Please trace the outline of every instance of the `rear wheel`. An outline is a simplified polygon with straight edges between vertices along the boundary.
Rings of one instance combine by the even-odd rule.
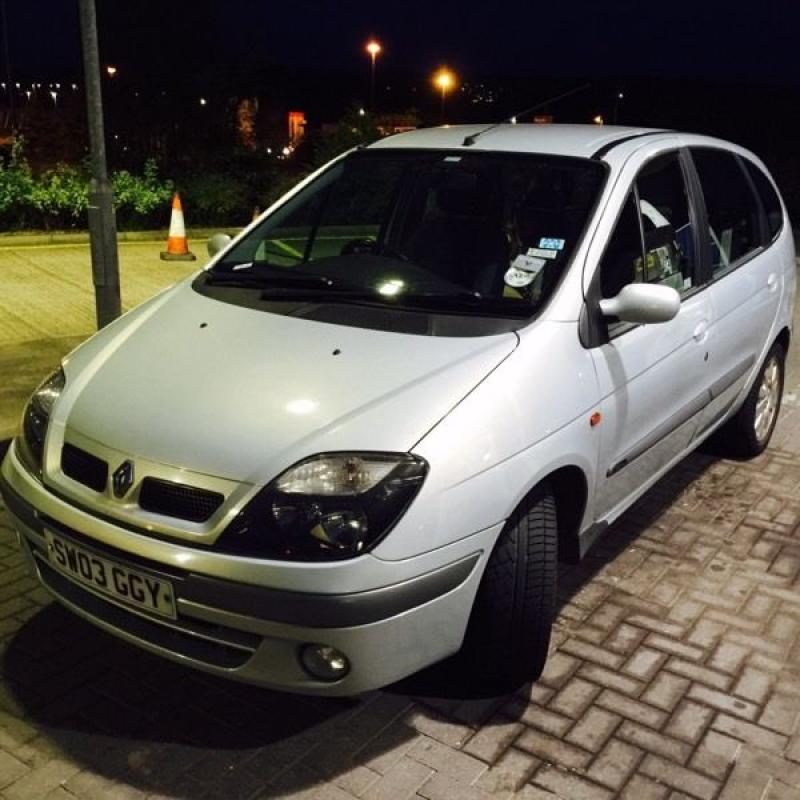
[[[769,351],[753,386],[739,411],[715,434],[715,441],[727,455],[742,458],[751,458],[760,454],[767,446],[772,435],[779,413],[783,389],[785,354],[780,344],[775,343]]]
[[[556,597],[557,553],[557,520],[555,499],[549,485],[543,484],[533,491],[507,522],[490,557],[477,594],[460,659],[469,672],[473,686],[500,692],[513,689],[527,681],[536,680],[542,672],[547,655]]]

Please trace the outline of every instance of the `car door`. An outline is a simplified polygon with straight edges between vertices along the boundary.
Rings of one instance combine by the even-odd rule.
[[[647,282],[670,286],[680,293],[681,303],[676,317],[665,323],[632,325],[610,319],[599,322],[605,328],[592,353],[602,397],[598,473],[595,501],[595,519],[613,518],[631,498],[688,448],[708,399],[707,341],[713,313],[710,298],[699,275],[696,214],[688,188],[685,155],[676,149],[652,158],[639,171],[626,196],[613,231],[606,243],[593,243],[598,265],[591,286],[595,305],[599,298],[614,297],[628,283]]]
[[[699,147],[690,150],[703,202],[701,207],[704,256],[709,262],[712,280],[709,292],[714,311],[710,350],[709,368],[712,374],[712,399],[704,414],[698,435],[718,421],[730,408],[763,357],[780,302],[783,270],[778,249],[768,246],[781,227],[775,228],[774,204],[781,206],[769,182],[758,167],[734,153],[717,148]],[[755,186],[759,173],[773,196],[761,200]],[[763,207],[766,202],[774,209],[768,216]]]

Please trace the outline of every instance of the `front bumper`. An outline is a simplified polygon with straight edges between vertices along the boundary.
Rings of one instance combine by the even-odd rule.
[[[404,561],[388,562],[369,555],[345,562],[302,564],[235,557],[156,538],[119,527],[57,497],[24,469],[11,446],[0,471],[0,491],[34,574],[61,603],[100,627],[146,649],[203,670],[268,687],[314,694],[349,695],[384,686],[456,652],[460,647],[480,577],[500,526],[482,531],[450,545]],[[50,565],[44,533],[46,529],[127,567],[147,571],[173,584],[178,618],[165,619],[118,602],[64,576]],[[299,650],[306,642],[331,645],[347,655],[352,669],[343,679],[330,684],[310,677],[300,665]]]

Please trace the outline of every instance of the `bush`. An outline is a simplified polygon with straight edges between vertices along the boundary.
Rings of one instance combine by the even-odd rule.
[[[214,225],[247,224],[252,216],[253,206],[247,184],[240,175],[217,171],[193,173],[180,182],[186,214],[192,225]]]
[[[29,203],[39,213],[45,228],[60,228],[75,227],[85,223],[89,199],[89,187],[85,175],[74,167],[64,164],[59,164],[53,169],[45,172],[32,182]]]
[[[169,207],[169,201],[175,188],[171,180],[159,180],[157,163],[152,159],[148,159],[145,163],[142,177],[125,170],[114,172],[111,177],[118,225],[125,228],[154,226],[160,228],[160,223]]]
[[[0,166],[0,231],[28,228],[61,229],[88,227],[87,215],[90,179],[86,169],[61,163],[35,177],[24,155],[24,141],[20,137],[13,147],[8,164],[4,167]],[[118,222],[121,228],[163,227],[174,185],[171,181],[160,179],[155,161],[148,159],[140,176],[124,170],[113,173],[111,177]]]
[[[11,156],[8,163],[4,168],[0,163],[0,229],[7,229],[13,226],[15,221],[23,220],[25,216],[25,211],[30,209],[31,196],[34,182],[30,168],[23,155],[24,142],[20,137],[12,147]]]

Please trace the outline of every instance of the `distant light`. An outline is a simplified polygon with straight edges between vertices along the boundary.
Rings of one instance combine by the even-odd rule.
[[[31,96],[31,92],[30,90],[26,90],[25,93],[27,95],[27,99],[30,100]]]
[[[74,83],[70,85],[73,90],[77,90],[78,89],[78,85],[76,83]]]
[[[207,104],[207,99],[203,97],[202,96],[199,100],[199,102],[201,106],[206,106]]]
[[[20,83],[16,82],[18,83],[15,83],[15,87],[18,89],[22,88],[21,87]]]
[[[60,83],[55,83],[55,87],[56,89],[60,89],[61,87]]]
[[[54,104],[57,103],[57,99],[58,93],[55,91],[50,91],[50,95],[53,100]]]
[[[4,90],[6,89],[6,85],[5,82],[0,82],[0,87]]]
[[[513,124],[517,124],[517,118],[516,116],[512,116],[510,119],[510,123]]]
[[[400,293],[405,286],[405,282],[399,279],[390,279],[377,287],[377,291],[384,296],[394,296]]]
[[[282,148],[282,155],[286,157],[290,155],[292,151],[290,147],[286,146]]]
[[[111,65],[106,66],[106,71],[109,77],[113,78],[117,73],[117,67]]]
[[[621,92],[617,94],[619,100],[624,98],[624,94]]]
[[[272,152],[273,152],[271,147],[268,147],[267,146],[266,151],[268,154],[272,154]]]
[[[604,123],[604,119],[602,115],[598,114],[599,115],[594,116],[592,120],[594,124],[601,125],[605,124]]]
[[[434,84],[444,93],[451,89],[455,83],[455,76],[451,71],[445,68],[441,68],[434,76]]]
[[[359,116],[365,116],[366,113],[364,108],[359,108],[359,112],[358,110]]]
[[[366,46],[366,50],[373,60],[383,49],[380,43],[376,40],[373,39],[368,42]]]
[[[116,141],[117,140],[119,139],[119,135],[118,134],[114,134],[113,137]]]

